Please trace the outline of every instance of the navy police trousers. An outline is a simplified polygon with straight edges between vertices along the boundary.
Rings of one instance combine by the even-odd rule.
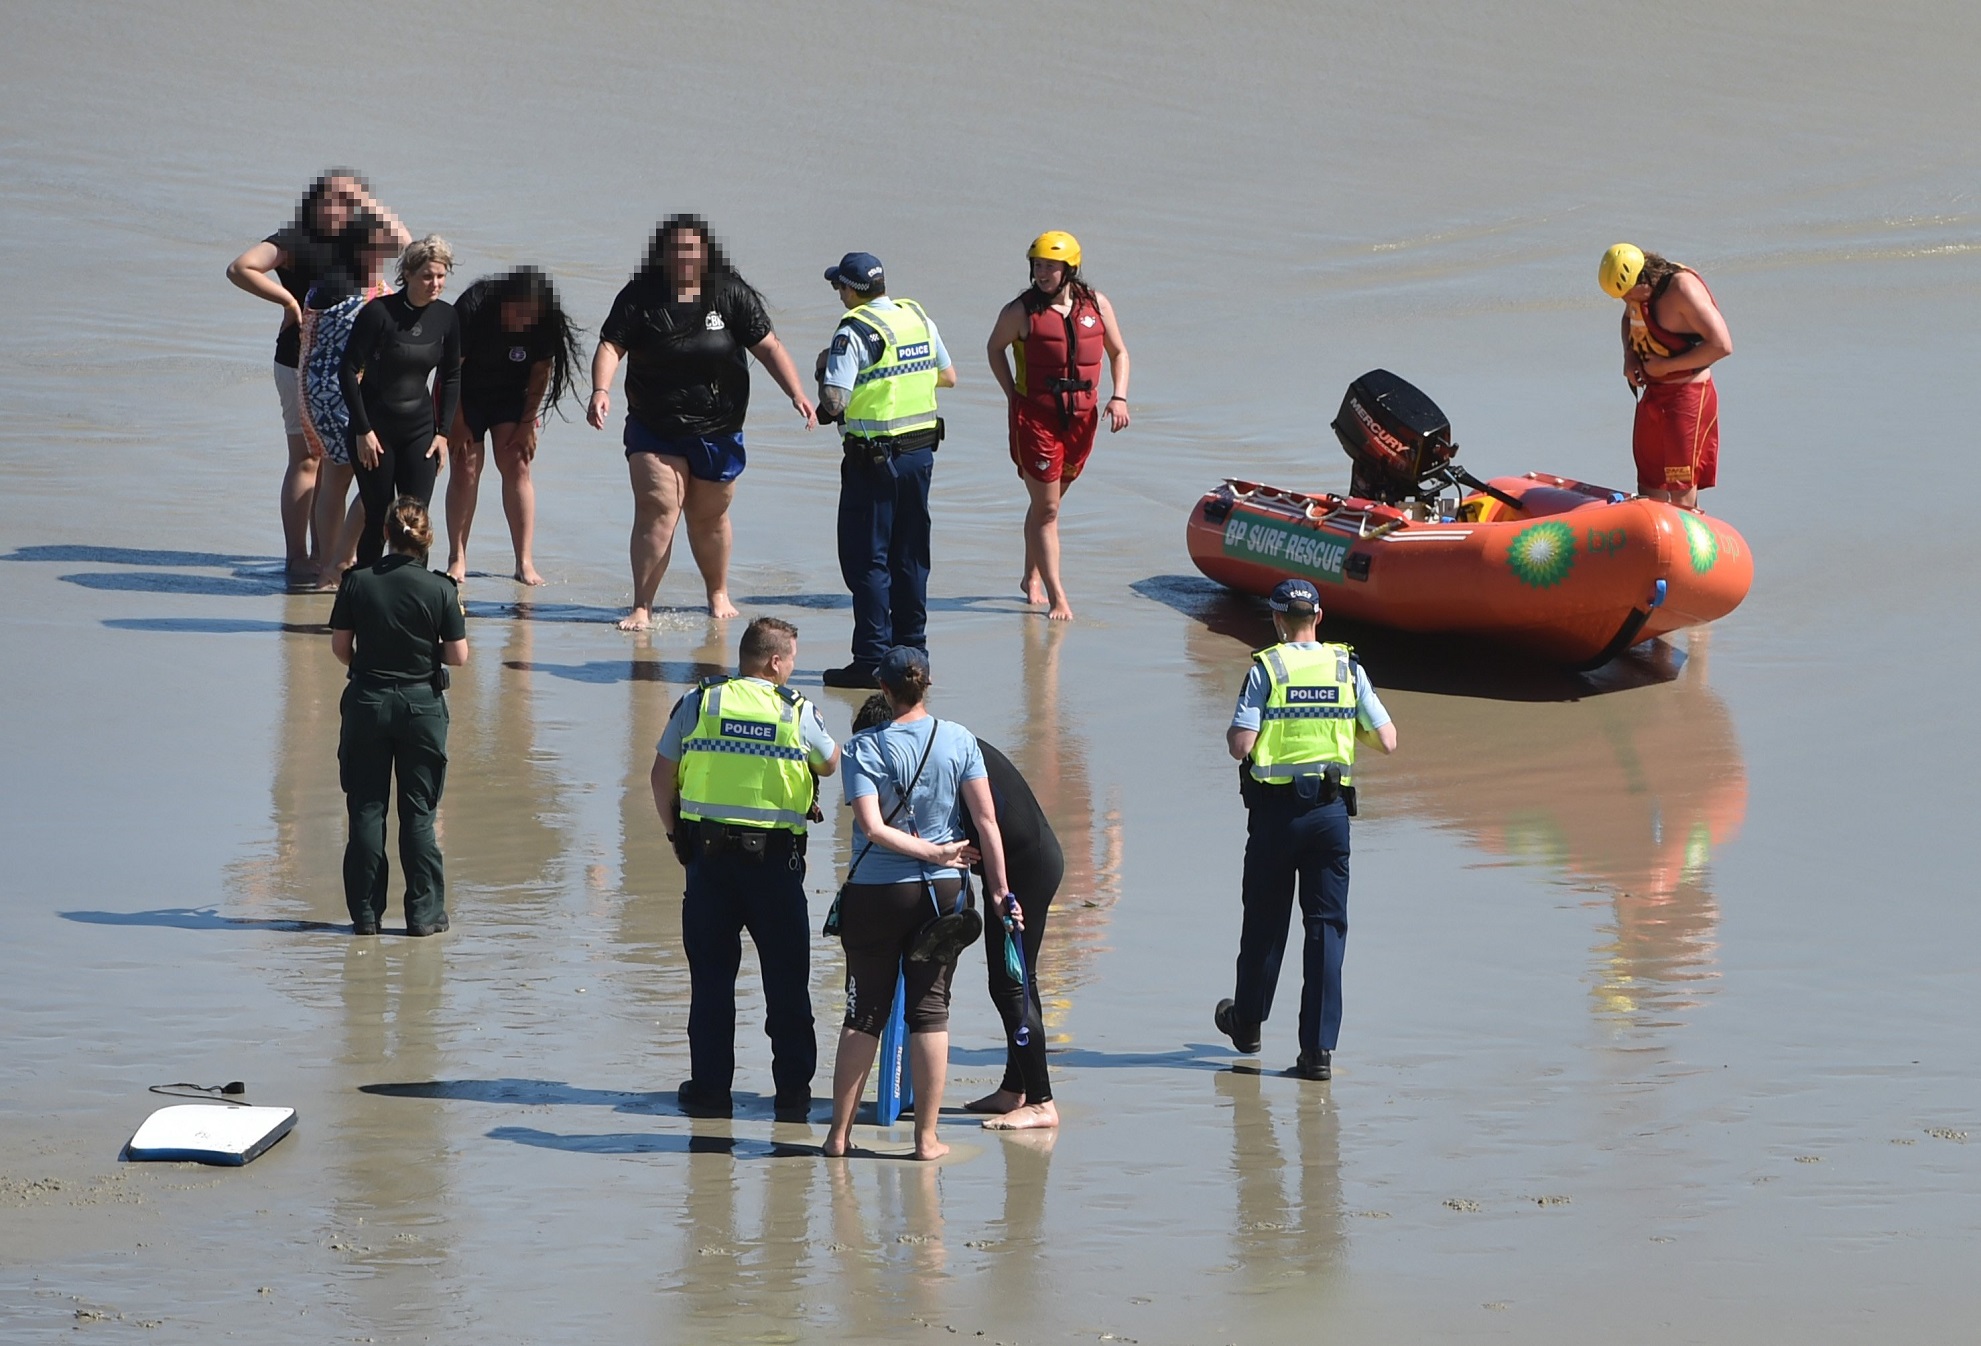
[[[1349,882],[1349,821],[1345,801],[1321,805],[1304,804],[1286,790],[1287,798],[1262,801],[1250,808],[1243,877],[1243,919],[1236,976],[1235,1011],[1241,1022],[1260,1025],[1268,1019],[1287,941],[1297,882],[1303,929],[1303,986],[1299,1018],[1299,1042],[1302,1052],[1335,1050],[1342,1016],[1342,970]]]
[[[853,665],[866,669],[875,669],[888,649],[898,645],[926,648],[926,592],[931,563],[929,499],[934,448],[896,454],[885,464],[875,468],[851,453],[842,458],[838,524],[838,550],[842,576],[853,598],[854,624],[851,647]]]

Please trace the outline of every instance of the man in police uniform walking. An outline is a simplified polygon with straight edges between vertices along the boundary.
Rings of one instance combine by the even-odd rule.
[[[1328,1080],[1342,1014],[1341,979],[1349,879],[1349,819],[1356,812],[1353,773],[1357,736],[1393,753],[1397,732],[1349,646],[1318,641],[1319,591],[1305,579],[1280,582],[1269,598],[1279,643],[1256,654],[1227,733],[1228,751],[1241,765],[1241,791],[1249,812],[1243,875],[1243,918],[1234,997],[1218,1003],[1213,1020],[1241,1054],[1256,1054],[1278,981],[1297,880],[1305,933],[1298,1061],[1289,1073],[1305,1079]]]
[[[807,822],[814,814],[818,778],[836,772],[840,754],[813,706],[787,687],[797,652],[797,628],[773,617],[751,622],[739,642],[739,677],[707,679],[676,704],[660,743],[650,778],[655,802],[686,876],[681,929],[691,977],[689,1025],[691,1076],[678,1090],[682,1109],[692,1115],[728,1116],[735,1063],[735,982],[741,959],[741,932],[747,928],[758,950],[772,1050],[776,1116],[783,1121],[808,1117],[817,1052],[809,989],[810,928],[804,887]]]
[[[956,386],[955,370],[934,323],[916,301],[888,297],[882,263],[870,254],[854,251],[823,273],[848,310],[820,362],[820,420],[842,422],[841,491],[838,512],[838,549],[843,578],[853,596],[854,624],[850,664],[823,672],[827,687],[878,689],[876,671],[884,652],[898,644],[926,650],[926,586],[931,563],[929,497],[934,452],[942,437],[935,389]]]

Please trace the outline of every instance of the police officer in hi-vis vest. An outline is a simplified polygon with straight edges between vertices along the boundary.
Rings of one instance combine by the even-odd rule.
[[[823,682],[830,687],[878,689],[876,671],[883,655],[895,645],[926,649],[926,586],[931,563],[929,497],[934,452],[942,437],[935,389],[956,386],[955,371],[936,326],[917,302],[888,297],[882,263],[870,254],[854,251],[823,273],[848,311],[820,359],[820,421],[841,421],[843,433],[837,545],[843,578],[853,596],[854,624],[850,664],[824,671]]]
[[[658,748],[650,779],[656,806],[686,875],[681,930],[691,978],[689,1025],[691,1076],[678,1090],[682,1109],[692,1115],[728,1115],[734,1070],[735,986],[745,928],[758,949],[772,1050],[776,1116],[783,1121],[808,1117],[817,1051],[809,992],[810,925],[804,885],[807,824],[816,814],[817,778],[837,771],[840,753],[812,705],[786,687],[797,653],[797,629],[778,618],[758,618],[740,638],[738,677],[707,679],[676,704]]]
[[[1241,792],[1248,809],[1248,833],[1243,872],[1243,918],[1234,997],[1218,1003],[1213,1020],[1241,1054],[1257,1054],[1280,972],[1297,880],[1304,930],[1298,1060],[1290,1073],[1305,1079],[1329,1080],[1342,1014],[1341,976],[1349,883],[1349,819],[1356,812],[1353,773],[1357,737],[1394,752],[1396,730],[1349,646],[1316,640],[1321,611],[1318,590],[1306,580],[1288,578],[1276,587],[1269,598],[1280,643],[1256,653],[1227,734],[1228,751],[1240,764]]]

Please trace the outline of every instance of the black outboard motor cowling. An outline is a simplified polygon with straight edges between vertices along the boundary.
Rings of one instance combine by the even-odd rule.
[[[1392,502],[1423,494],[1425,481],[1453,460],[1458,448],[1451,440],[1449,420],[1424,392],[1388,371],[1379,369],[1368,372],[1350,384],[1332,428],[1355,466],[1350,492],[1358,496]]]

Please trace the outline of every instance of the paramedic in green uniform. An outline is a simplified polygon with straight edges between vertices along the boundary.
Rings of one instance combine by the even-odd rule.
[[[425,566],[433,535],[425,505],[403,495],[392,504],[386,520],[387,553],[374,564],[346,571],[331,613],[332,650],[351,672],[341,701],[340,782],[347,796],[349,835],[342,871],[355,935],[378,935],[387,903],[386,817],[396,775],[401,866],[404,872],[407,933],[419,937],[448,929],[441,856],[433,828],[447,765],[446,666],[463,666],[469,658],[463,614],[455,583]]]

